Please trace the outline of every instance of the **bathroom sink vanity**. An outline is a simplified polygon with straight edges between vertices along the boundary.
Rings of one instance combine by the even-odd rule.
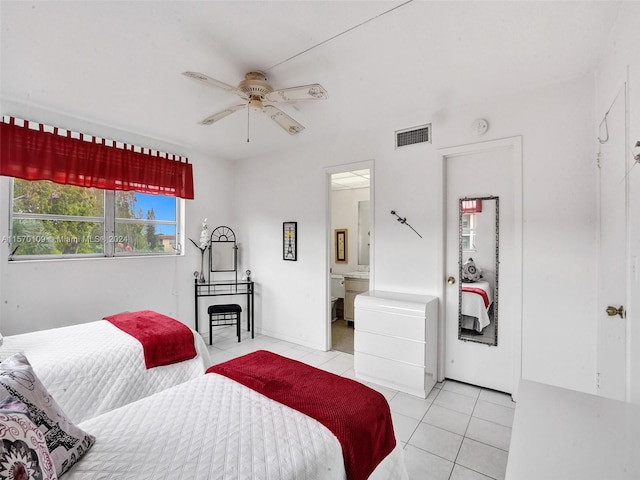
[[[344,274],[344,287],[345,291],[344,304],[344,319],[352,326],[354,322],[354,303],[356,296],[369,290],[369,272],[353,272],[351,273]]]

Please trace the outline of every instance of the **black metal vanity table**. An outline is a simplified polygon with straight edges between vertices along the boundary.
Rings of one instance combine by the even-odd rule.
[[[195,323],[195,330],[198,331],[199,321],[199,299],[203,297],[228,296],[246,296],[247,330],[251,332],[251,338],[254,338],[254,281],[223,280],[200,283],[196,278],[194,284]]]

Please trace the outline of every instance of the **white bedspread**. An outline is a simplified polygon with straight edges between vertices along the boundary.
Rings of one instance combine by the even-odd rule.
[[[201,375],[211,364],[207,347],[200,335],[194,332],[195,344],[197,355],[194,359],[170,365],[146,369],[142,347],[139,341],[105,320],[5,337],[0,350],[0,361],[17,352],[24,352],[39,378],[56,401],[74,423],[80,422]]]
[[[467,324],[463,321],[462,328],[472,329],[481,333],[484,328],[490,324],[490,319],[488,315],[488,309],[492,302],[492,291],[489,282],[485,281],[478,281],[480,282],[466,283],[461,284],[464,287],[469,287],[481,289],[486,292],[490,302],[488,306],[485,306],[484,299],[480,294],[462,291],[462,299],[461,314],[470,317],[474,317],[474,321]]]
[[[344,480],[345,476],[341,447],[336,437],[316,420],[266,397],[226,377],[215,374],[208,374],[82,423],[80,427],[96,436],[96,444],[65,476],[65,480],[214,480],[254,479],[259,480]],[[402,448],[400,444],[377,468],[369,480],[407,480],[408,476],[404,465]]]

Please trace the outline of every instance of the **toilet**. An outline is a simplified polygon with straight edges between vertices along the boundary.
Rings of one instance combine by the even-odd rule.
[[[337,312],[337,301],[342,298],[343,299],[345,294],[344,283],[344,277],[339,274],[331,274],[331,316],[332,322],[338,319]]]

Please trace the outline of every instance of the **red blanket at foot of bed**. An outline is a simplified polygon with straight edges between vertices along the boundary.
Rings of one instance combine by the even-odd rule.
[[[147,369],[163,365],[167,365],[191,359],[196,356],[193,334],[190,328],[175,319],[150,310],[132,312],[126,312],[103,318],[115,326],[137,339],[142,344]]]
[[[485,308],[488,308],[490,304],[490,301],[486,291],[482,288],[468,287],[463,286],[462,288],[462,292],[465,292],[477,294],[481,296],[484,302]]]
[[[348,480],[366,480],[376,467],[395,447],[396,442],[388,403],[381,394],[360,383],[267,351],[261,350],[211,367],[205,373],[218,373],[234,380],[268,397],[314,418],[330,430],[341,443]]]

